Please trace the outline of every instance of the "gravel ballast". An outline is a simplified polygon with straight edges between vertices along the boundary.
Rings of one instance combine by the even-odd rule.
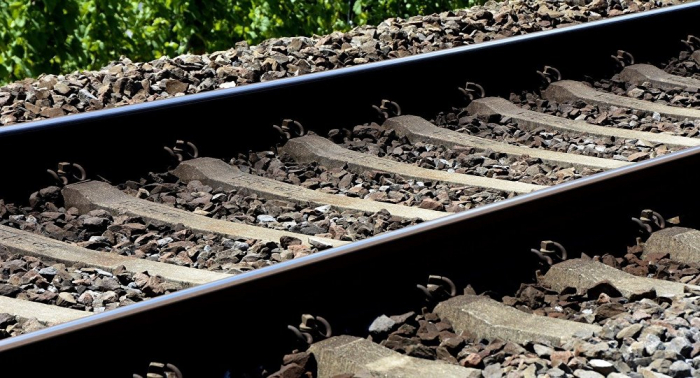
[[[615,75],[609,80],[594,80],[590,82],[595,89],[619,95],[647,101],[656,102],[665,105],[687,108],[700,108],[700,94],[693,92],[687,91],[682,88],[672,89],[667,90],[656,88],[652,85],[636,85],[630,84],[620,79],[619,75]]]
[[[62,75],[46,75],[9,84],[0,89],[0,126],[144,102],[296,76],[445,49],[577,24],[647,10],[678,3],[674,0],[655,1],[569,0],[564,2],[519,1],[489,2],[485,5],[469,9],[415,17],[406,20],[395,18],[389,19],[376,26],[362,26],[345,33],[338,32],[325,36],[282,38],[267,40],[253,47],[239,42],[233,49],[202,55],[183,55],[171,59],[166,57],[150,62],[133,62],[124,56],[100,70]]]
[[[278,156],[270,152],[264,153],[240,155],[231,162],[244,172],[271,178],[284,182],[326,192],[364,199],[417,207],[440,211],[459,212],[515,196],[515,194],[494,190],[487,190],[474,187],[460,187],[430,182],[407,180],[388,172],[366,171],[359,175],[342,169],[329,169],[314,163],[306,164],[297,163],[285,154]]]
[[[689,77],[700,80],[700,62],[696,61],[692,56],[693,53],[688,51],[684,51],[679,54],[679,57],[671,60],[666,66],[664,70],[669,73],[680,76]],[[697,51],[695,54],[698,55]]]
[[[308,255],[315,251],[299,245],[296,240],[285,240],[286,249],[281,247],[282,241],[278,243],[249,239],[235,240],[211,233],[196,233],[179,226],[171,227],[149,223],[138,217],[114,216],[103,210],[94,210],[82,215],[74,208],[64,209],[59,187],[49,187],[33,194],[29,202],[29,206],[23,207],[12,204],[6,204],[0,199],[0,224],[24,230],[89,249],[126,256],[131,256],[188,267],[235,274],[271,265],[276,262]]]
[[[421,142],[413,144],[406,138],[397,136],[395,132],[375,124],[354,127],[352,140],[344,140],[342,144],[345,148],[418,166],[423,168],[443,170],[452,173],[466,174],[543,185],[554,185],[602,171],[585,168],[580,171],[572,167],[562,167],[545,164],[541,160],[527,157],[510,158],[505,155],[490,151],[478,152],[471,148],[447,149],[443,147]]]
[[[623,161],[636,162],[663,155],[678,149],[638,140],[575,134],[541,128],[533,130],[519,125],[508,117],[482,117],[470,115],[465,111],[459,112],[454,111],[439,113],[432,122],[438,126],[475,136],[522,146]],[[522,95],[511,95],[509,100],[527,109],[539,111],[572,119],[587,120],[594,125],[598,114],[597,108],[578,104],[556,104],[543,100],[533,93],[526,93]],[[624,118],[608,117],[603,125],[630,129],[630,124],[637,126],[636,130],[649,131],[655,129],[655,123],[645,118],[643,127],[636,115],[624,113]],[[694,135],[692,130],[684,131],[680,127],[678,135],[687,136]]]
[[[656,133],[665,133],[687,137],[700,137],[700,121],[677,120],[662,116],[657,112],[640,111],[623,108],[619,108],[612,106],[607,109],[602,109],[597,106],[587,104],[581,101],[560,103],[543,99],[536,94],[527,92],[520,95],[511,95],[510,100],[524,108],[574,120],[585,121],[594,125],[605,126]],[[661,154],[662,150],[656,150],[657,154]]]
[[[393,217],[385,211],[372,214],[353,211],[338,212],[329,206],[303,206],[289,201],[277,200],[269,200],[248,192],[244,189],[240,190],[225,191],[205,185],[195,180],[185,184],[170,174],[151,175],[158,178],[158,182],[145,180],[140,183],[131,181],[126,184],[124,191],[135,196],[151,201],[172,206],[199,214],[219,219],[313,236],[332,238],[345,241],[360,240],[382,232],[393,230],[417,223],[418,220],[406,220]]]

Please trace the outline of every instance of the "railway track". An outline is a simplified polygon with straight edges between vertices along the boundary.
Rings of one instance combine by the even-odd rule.
[[[681,38],[693,46],[691,21],[700,7],[692,4],[407,59],[237,89],[45,121],[0,129],[0,157],[6,162],[31,140],[36,152],[22,157],[22,164],[8,164],[4,177],[27,177],[22,184],[1,187],[0,238],[4,274],[0,307],[6,340],[0,342],[0,359],[8,362],[8,374],[39,374],[54,371],[115,376],[140,372],[152,361],[169,362],[191,375],[221,376],[273,365],[296,344],[286,327],[304,314],[322,315],[340,335],[310,346],[317,365],[302,366],[303,352],[282,369],[313,369],[320,377],[371,372],[393,376],[494,376],[496,359],[483,359],[501,350],[494,338],[512,343],[513,355],[547,357],[553,370],[552,352],[574,347],[566,340],[604,338],[602,319],[616,325],[615,335],[632,324],[580,312],[552,316],[553,301],[586,303],[606,298],[632,312],[637,299],[693,306],[696,276],[696,231],[680,232],[678,226],[660,230],[663,216],[678,216],[683,227],[697,228],[697,204],[687,200],[694,192],[684,180],[696,162],[700,117],[696,53],[682,53],[680,61],[664,64],[681,51]],[[523,281],[550,295],[549,308],[538,301],[516,310],[527,299],[522,288],[513,300],[491,300],[470,289],[445,301],[435,300],[446,283],[510,295]],[[558,240],[574,254],[538,277],[535,272],[548,257],[547,243],[538,258],[527,250],[543,240]],[[110,356],[143,347],[119,367],[79,357],[79,349],[92,340]],[[207,112],[225,117],[244,138],[224,138],[213,124],[191,129]],[[646,278],[649,263],[662,260],[676,276],[681,263],[689,264],[676,282]],[[430,276],[443,284],[425,287],[433,301],[422,315],[417,312],[415,286]],[[606,364],[582,360],[567,373],[613,372]],[[46,187],[47,179],[26,172],[42,171],[59,161],[65,161],[52,174],[66,185]],[[571,45],[605,35],[597,47],[583,56]],[[646,372],[645,360],[614,367],[615,373]],[[651,239],[623,258],[642,226]],[[397,337],[422,339],[431,332],[426,345],[396,346]],[[485,73],[476,81],[459,67],[466,61]],[[621,49],[646,64],[635,64],[627,53],[617,53],[622,69],[610,63],[609,53]],[[180,161],[168,173],[150,174],[171,164],[162,144]],[[97,137],[95,126],[122,128],[113,135]],[[436,78],[417,80],[407,87],[404,79],[433,71]],[[349,90],[334,98],[322,94],[340,85]],[[410,309],[414,315],[392,317],[390,327],[380,314],[405,314]],[[515,68],[504,64],[512,56],[524,56]],[[592,250],[601,258],[576,258],[580,252]],[[88,141],[81,150],[65,145],[75,140]],[[427,361],[436,353],[454,365]],[[548,86],[538,91],[537,69]],[[275,152],[268,149],[281,135],[285,136]],[[357,88],[371,89],[367,96],[354,95]],[[70,359],[78,359],[82,370],[72,369]],[[550,46],[562,46],[559,54],[548,53]],[[651,24],[670,26],[652,33]],[[471,99],[465,106],[458,87]],[[224,346],[210,347],[213,340],[224,340]],[[308,113],[306,101],[319,104]],[[164,127],[142,128],[151,121]]]

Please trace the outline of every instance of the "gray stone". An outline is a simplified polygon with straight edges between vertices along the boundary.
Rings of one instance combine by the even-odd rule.
[[[566,376],[566,373],[562,370],[558,368],[552,368],[547,371],[547,373],[550,377],[551,378],[562,378]]]
[[[247,243],[239,241],[235,241],[233,244],[233,248],[243,251],[247,251],[250,247],[251,246]]]
[[[606,378],[627,378],[628,376],[629,375],[618,373],[609,373]]]
[[[392,330],[396,323],[395,321],[385,315],[381,315],[373,321],[369,327],[369,332],[375,334],[387,333]]]
[[[680,355],[687,357],[689,356],[690,351],[692,351],[692,344],[684,337],[674,337],[670,342],[664,343],[666,350],[672,351]]]
[[[615,371],[615,368],[613,364],[607,361],[599,359],[591,359],[588,363],[591,368],[597,372],[606,375],[610,373]]]
[[[666,328],[659,325],[650,325],[643,328],[643,329],[639,337],[642,339],[646,337],[646,335],[651,334],[658,336],[660,338],[664,336],[666,331]]]
[[[644,345],[645,350],[648,355],[653,355],[656,351],[661,342],[660,338],[658,336],[651,334],[649,334],[642,341]]]
[[[501,378],[503,375],[503,373],[500,362],[495,364],[492,364],[483,369],[482,374],[484,378]]]
[[[621,373],[627,373],[631,371],[630,367],[623,361],[622,360],[618,360],[613,363],[613,364],[616,370],[617,371]]]
[[[643,378],[671,378],[670,376],[660,373],[651,371],[651,370],[644,368],[640,369],[641,375],[642,373]]]
[[[257,220],[262,223],[266,223],[275,222],[277,221],[274,217],[266,214],[262,214],[257,216]]]
[[[581,369],[577,369],[573,373],[575,377],[580,378],[605,378],[605,376],[601,374],[594,371],[585,370]]]
[[[86,226],[98,227],[102,227],[106,225],[109,221],[106,219],[98,217],[85,217],[87,218],[83,219],[83,224]]]
[[[642,324],[636,323],[638,324],[633,324],[624,328],[617,333],[616,338],[619,339],[623,339],[628,337],[632,337],[633,338],[637,336],[642,329],[643,328]]]
[[[656,359],[652,361],[652,362],[648,367],[653,370],[657,372],[662,373],[664,374],[669,372],[669,369],[671,365],[672,364],[670,360],[664,359]]]
[[[315,210],[322,213],[326,213],[330,211],[331,210],[331,206],[329,205],[324,205],[322,206],[316,207]]]
[[[627,93],[628,96],[635,98],[639,98],[643,96],[644,94],[644,90],[639,88],[631,88]]]
[[[540,357],[547,357],[551,355],[554,351],[554,349],[550,348],[550,347],[539,344],[534,344],[533,347],[536,354]]]
[[[522,371],[523,377],[524,378],[536,378],[537,376],[536,377],[537,366],[534,364],[533,364],[529,366],[524,370]]]
[[[48,279],[50,280],[59,272],[53,267],[46,267],[39,270],[39,274]]]
[[[669,368],[669,374],[673,377],[687,377],[691,375],[691,365],[684,361],[678,360],[673,362]]]

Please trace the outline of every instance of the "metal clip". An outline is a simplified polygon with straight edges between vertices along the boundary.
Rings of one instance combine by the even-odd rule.
[[[419,284],[417,287],[426,297],[428,301],[437,301],[448,298],[454,297],[456,294],[456,287],[452,280],[444,276],[430,275],[428,278],[428,284],[425,286]]]
[[[539,250],[533,248],[530,251],[539,257],[541,261],[546,263],[550,266],[554,264],[554,259],[552,259],[552,256],[558,260],[563,261],[567,259],[567,252],[565,248],[559,243],[549,240],[545,241],[542,241]]]
[[[623,50],[617,50],[617,54],[615,55],[611,55],[611,58],[613,58],[621,68],[634,64],[635,61],[633,55]]]
[[[682,40],[680,41],[687,46],[691,53],[699,48],[700,48],[700,38],[697,37],[693,35],[688,35],[687,39],[686,40]]]
[[[155,362],[150,362],[146,378],[169,378],[173,376],[176,378],[183,378],[183,375],[178,367],[170,363],[166,364]],[[133,374],[133,378],[143,378],[140,374]]]
[[[182,140],[177,140],[172,148],[165,146],[164,149],[171,157],[179,162],[189,159],[196,159],[199,155],[199,151],[195,144],[191,142]]]
[[[346,128],[341,128],[343,129],[334,129],[330,130],[327,137],[337,143],[341,143],[345,140],[348,140],[352,138],[352,131],[351,131]]]
[[[293,134],[298,137],[305,135],[305,130],[300,122],[289,119],[284,119],[281,126],[275,125],[271,126],[279,133],[281,142],[285,142],[291,138]]]
[[[551,66],[544,66],[543,71],[536,71],[542,80],[545,87],[553,82],[561,80],[562,76],[559,70]]]
[[[467,82],[464,88],[460,87],[458,89],[464,96],[469,102],[473,101],[474,99],[483,98],[485,97],[485,92],[484,88],[480,85],[472,82]]]
[[[398,103],[384,99],[381,102],[380,106],[372,105],[372,108],[378,113],[379,117],[385,120],[391,117],[400,116],[402,112],[401,108]]]
[[[640,227],[640,231],[647,234],[650,234],[655,231],[662,229],[666,227],[666,222],[664,218],[657,212],[650,209],[643,209],[639,218],[631,218],[632,221]]]
[[[309,314],[303,314],[301,318],[301,322],[298,328],[290,325],[286,326],[296,337],[302,344],[311,345],[315,340],[331,338],[332,334],[332,329],[328,321],[319,316],[313,316]]]
[[[72,179],[78,182],[86,180],[86,173],[84,169],[81,165],[74,163],[64,162],[60,162],[56,171],[49,169],[47,171],[58,183],[63,185],[67,185]]]

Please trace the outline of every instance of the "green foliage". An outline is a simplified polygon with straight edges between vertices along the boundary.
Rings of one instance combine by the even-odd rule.
[[[148,61],[165,55],[174,56],[188,52],[201,54],[230,48],[240,39],[254,44],[268,38],[284,36],[323,34],[365,24],[376,24],[389,17],[407,17],[470,6],[483,0],[139,0],[1,0],[0,5],[0,82],[8,82],[45,73],[71,72],[80,69],[98,69],[123,54],[135,61]]]

